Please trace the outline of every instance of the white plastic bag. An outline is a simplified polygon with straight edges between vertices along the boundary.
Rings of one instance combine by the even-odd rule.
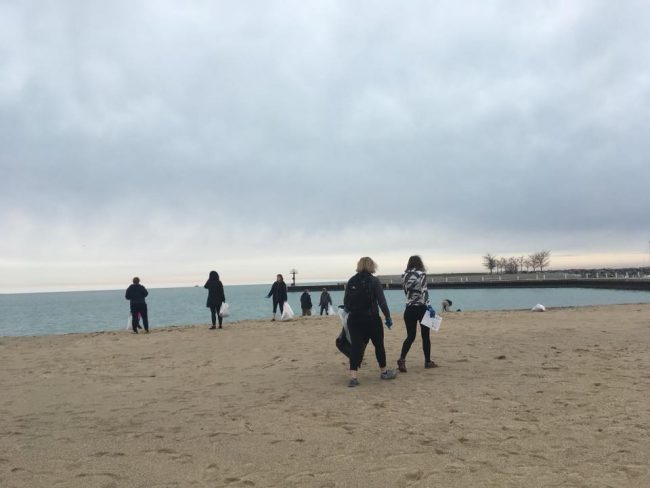
[[[229,305],[225,302],[223,302],[220,308],[219,312],[219,316],[222,317],[228,317],[230,314],[229,309]]]
[[[337,313],[344,327],[347,327],[347,322],[349,314],[343,307],[338,307],[338,313]]]
[[[283,311],[281,316],[281,320],[283,321],[290,320],[294,317],[294,313],[292,309],[286,301],[283,305]]]
[[[351,343],[351,339],[347,323],[349,314],[343,307],[338,307],[338,315],[342,323],[343,329],[345,333],[348,343]]]
[[[328,306],[327,313],[329,315],[337,315],[337,314],[332,305],[333,304],[329,304]]]
[[[132,330],[132,315],[130,312],[127,319],[126,328],[126,330]]]
[[[544,305],[540,304],[536,304],[531,310],[532,311],[537,311],[542,312],[546,311],[546,307]]]
[[[430,317],[430,313],[426,312],[420,322],[422,325],[428,327],[436,332],[439,331],[441,324],[442,320],[441,316],[437,314],[433,317]]]

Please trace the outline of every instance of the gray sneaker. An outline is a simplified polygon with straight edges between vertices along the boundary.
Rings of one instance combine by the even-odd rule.
[[[357,378],[352,378],[349,380],[348,387],[355,387],[359,385],[360,384]]]
[[[397,377],[397,370],[387,369],[386,371],[381,373],[379,377],[383,380],[387,380],[394,379]]]

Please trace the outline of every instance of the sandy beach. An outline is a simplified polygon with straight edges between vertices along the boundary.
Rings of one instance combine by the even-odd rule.
[[[283,323],[257,322],[226,323],[223,330],[209,331],[205,325],[154,330],[150,335],[119,332],[21,338],[0,338],[0,487],[17,487],[410,487],[650,487],[650,304],[548,310],[543,313],[520,311],[449,313],[444,316],[441,332],[432,336],[432,355],[441,367],[425,371],[419,335],[407,359],[408,372],[391,381],[380,381],[372,348],[368,349],[357,388],[347,388],[347,362],[333,344],[341,325],[336,317],[312,317]],[[389,366],[394,367],[405,332],[400,310],[393,313],[395,326],[385,334]]]

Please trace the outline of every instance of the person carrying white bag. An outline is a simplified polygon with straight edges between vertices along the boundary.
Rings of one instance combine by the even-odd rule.
[[[404,313],[404,320],[407,336],[403,343],[400,357],[397,362],[399,371],[403,373],[407,373],[406,362],[406,357],[416,337],[419,322],[422,341],[422,348],[424,356],[424,369],[430,369],[439,366],[431,358],[430,326],[426,325],[436,316],[435,312],[429,304],[426,269],[420,256],[414,255],[409,258],[406,269],[402,275],[403,289],[406,296],[406,305]]]

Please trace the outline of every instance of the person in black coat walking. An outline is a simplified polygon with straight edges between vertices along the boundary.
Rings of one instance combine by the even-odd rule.
[[[311,310],[313,306],[310,294],[308,289],[305,289],[303,293],[300,298],[302,312],[302,316],[311,316]]]
[[[144,329],[147,334],[149,332],[149,328],[147,306],[145,299],[148,295],[148,292],[144,286],[140,284],[140,279],[137,277],[133,277],[133,284],[128,287],[125,294],[125,298],[130,301],[130,309],[132,317],[132,327],[133,333],[138,333],[139,323],[139,318],[142,317]]]
[[[287,300],[287,287],[285,282],[284,282],[282,274],[278,274],[267,297],[267,298],[272,297],[273,305],[273,316],[272,321],[276,321],[276,312],[279,304],[280,315],[282,315],[284,307],[284,304]]]
[[[206,307],[210,308],[212,325],[209,329],[216,329],[217,318],[218,316],[219,329],[222,329],[223,317],[219,313],[222,305],[226,300],[223,285],[216,271],[210,271],[208,280],[203,287],[208,290],[208,295],[206,305]]]

